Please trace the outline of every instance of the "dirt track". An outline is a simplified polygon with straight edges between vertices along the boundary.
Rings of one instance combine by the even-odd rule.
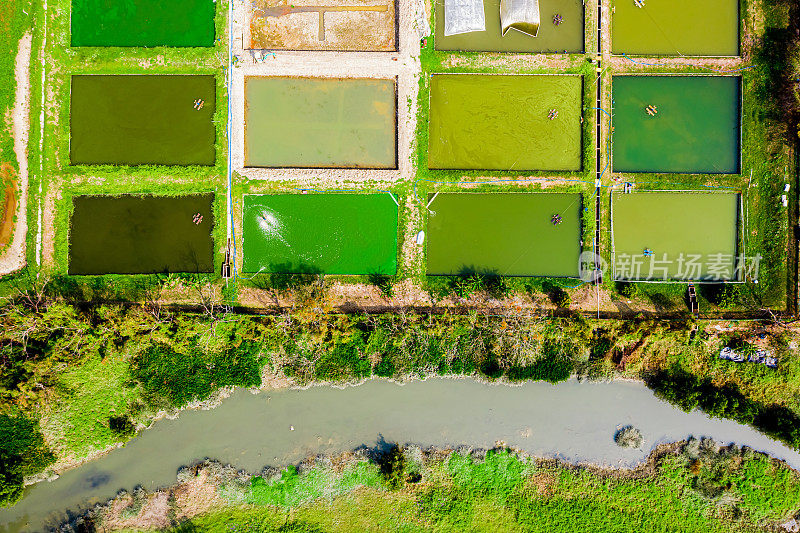
[[[11,245],[0,257],[0,275],[8,274],[24,267],[26,262],[27,212],[28,188],[28,142],[30,119],[30,77],[29,79],[32,35],[27,32],[19,41],[18,50],[15,62],[15,72],[16,86],[15,103],[12,115],[12,133],[14,141],[14,150],[19,169],[17,180],[18,201],[16,205],[16,226],[13,230]]]

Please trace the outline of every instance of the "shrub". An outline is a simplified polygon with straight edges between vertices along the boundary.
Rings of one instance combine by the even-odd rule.
[[[569,306],[571,300],[569,294],[561,287],[550,281],[545,281],[542,286],[542,289],[554,305],[561,308],[565,308]]]
[[[136,431],[136,426],[126,414],[122,416],[112,416],[108,418],[109,427],[116,437],[121,440],[126,440],[132,437]]]
[[[398,490],[404,486],[407,477],[406,472],[406,459],[404,453],[397,444],[392,444],[390,448],[379,455],[378,462],[380,471],[389,487],[394,490]]]
[[[23,416],[0,415],[0,507],[14,504],[22,497],[24,477],[41,471],[54,462],[55,458],[46,445],[36,423]]]
[[[721,387],[715,386],[710,378],[701,378],[688,373],[677,367],[667,371],[661,372],[648,378],[647,383],[660,397],[687,411],[697,408],[715,417],[732,419],[742,424],[751,425],[770,436],[780,440],[795,448],[800,448],[800,417],[788,408],[778,405],[763,405],[744,396],[735,385],[727,384]]]
[[[369,376],[372,370],[369,359],[365,352],[366,346],[363,336],[360,331],[354,331],[347,340],[338,341],[328,349],[323,351],[315,366],[315,377],[320,380],[343,380],[355,378],[359,379]]]
[[[382,274],[372,273],[367,276],[368,282],[380,290],[383,296],[387,298],[392,298],[394,293],[393,282],[394,280],[392,276]]]
[[[232,386],[253,387],[261,384],[258,346],[252,342],[244,342],[239,346],[216,353],[207,353],[196,347],[187,353],[178,353],[166,344],[152,344],[134,359],[131,366],[132,377],[141,383],[147,394],[153,398],[165,398],[172,406],[179,407],[193,401],[206,399],[218,388]]]
[[[567,380],[573,372],[573,362],[563,357],[545,357],[538,360],[531,365],[514,367],[510,368],[505,375],[511,381],[523,381],[527,380],[544,381],[555,383]]]
[[[615,442],[618,446],[626,448],[639,448],[643,443],[643,438],[640,431],[632,426],[625,426],[616,432],[614,439]]]

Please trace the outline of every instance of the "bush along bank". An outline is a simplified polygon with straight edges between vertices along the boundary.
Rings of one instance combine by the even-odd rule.
[[[721,448],[709,441],[694,440],[658,448],[644,464],[632,470],[607,470],[533,458],[504,448],[489,450],[422,450],[414,446],[389,445],[378,449],[364,449],[334,457],[322,456],[282,469],[268,468],[256,476],[210,461],[180,470],[176,485],[153,494],[137,488],[132,494],[123,493],[72,522],[61,530],[120,530],[225,531],[234,528],[238,531],[389,531],[500,530],[571,531],[759,531],[776,529],[796,516],[800,499],[800,475],[783,464],[747,449]]]
[[[15,416],[0,414],[0,507],[16,503],[22,496],[24,478],[42,471],[54,461],[54,457],[45,444],[42,435],[38,429],[35,421],[20,415]]]

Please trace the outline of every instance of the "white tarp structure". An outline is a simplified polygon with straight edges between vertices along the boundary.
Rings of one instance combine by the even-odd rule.
[[[444,0],[444,35],[447,36],[477,31],[485,31],[485,20],[483,0]]]
[[[505,35],[509,29],[514,29],[533,37],[537,36],[540,23],[540,17],[538,0],[500,0],[500,16],[502,31],[502,35]]]
[[[426,4],[425,0],[417,0],[417,10],[416,17],[418,34],[420,39],[430,36],[432,32],[430,27],[428,14],[426,10]]]

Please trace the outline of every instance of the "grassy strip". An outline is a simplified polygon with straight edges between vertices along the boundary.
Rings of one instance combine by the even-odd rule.
[[[228,504],[216,504],[213,511],[173,523],[173,532],[226,531],[439,531],[575,531],[620,532],[624,531],[687,532],[757,531],[773,527],[796,512],[800,495],[800,476],[785,466],[755,452],[733,448],[716,449],[710,442],[694,441],[653,454],[648,464],[633,471],[603,471],[524,457],[502,449],[480,454],[422,452],[416,447],[394,448],[365,460],[355,456],[343,468],[311,463],[299,471],[293,467],[265,478],[217,471],[211,484]],[[169,491],[185,500],[195,480],[207,480],[214,465],[206,464]],[[84,518],[84,522],[103,527],[127,511],[117,503]],[[170,515],[182,516],[181,504],[170,497]],[[144,511],[148,500],[142,498],[128,505]],[[198,496],[210,492],[206,487]]]
[[[14,105],[16,85],[15,74],[15,63],[19,41],[30,25],[30,17],[25,12],[30,10],[26,2],[11,0],[0,0],[0,112],[4,118]],[[13,151],[13,139],[11,135],[9,122],[0,131],[0,161],[12,163],[14,169],[18,167]],[[0,200],[4,199],[0,190]]]

